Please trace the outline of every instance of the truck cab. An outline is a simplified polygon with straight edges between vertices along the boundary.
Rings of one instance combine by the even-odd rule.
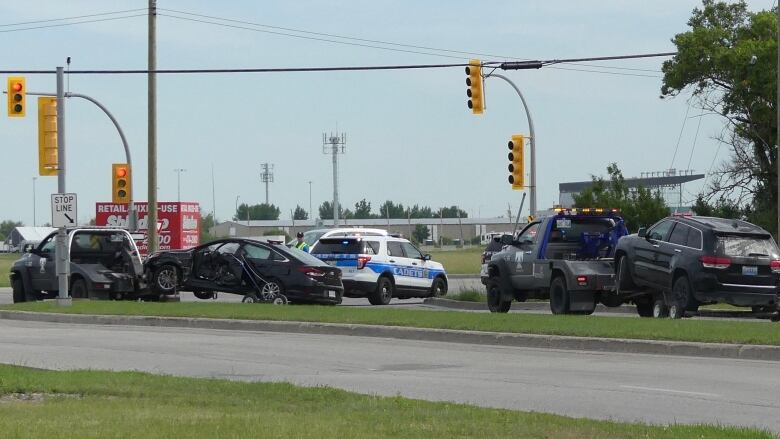
[[[508,312],[513,300],[522,301],[529,299],[549,299],[551,310],[554,314],[591,314],[595,309],[596,303],[606,301],[614,287],[614,270],[613,257],[618,240],[628,233],[623,220],[616,209],[593,208],[589,209],[557,209],[529,223],[515,236],[507,235],[502,238],[503,249],[491,257],[482,279],[487,288],[489,310],[493,312]]]

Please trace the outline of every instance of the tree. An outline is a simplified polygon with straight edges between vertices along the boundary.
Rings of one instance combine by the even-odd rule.
[[[378,216],[371,212],[371,203],[366,201],[365,198],[355,204],[354,219],[368,219],[375,218]]]
[[[428,239],[430,235],[430,230],[429,232],[428,227],[422,224],[417,224],[413,230],[412,235],[413,239],[418,243],[424,243],[426,239]]]
[[[692,209],[697,215],[702,216],[718,217],[722,218],[735,219],[741,218],[744,214],[743,209],[733,200],[721,196],[714,204],[710,204],[702,195],[698,196]]]
[[[426,206],[421,207],[416,204],[408,210],[409,216],[411,218],[431,218],[436,217],[434,213],[430,207]]]
[[[672,41],[677,47],[677,55],[662,64],[664,74],[661,97],[673,97],[690,88],[703,111],[721,115],[727,123],[724,132],[718,139],[730,148],[731,155],[715,172],[715,177],[703,195],[704,202],[723,197],[733,198],[750,215],[748,219],[771,231],[776,231],[777,181],[776,95],[777,85],[777,24],[776,13],[772,11],[750,12],[743,0],[733,3],[711,0],[703,0],[703,7],[694,9],[688,24],[690,30],[676,35]]]
[[[200,243],[204,243],[209,242],[215,240],[215,236],[210,234],[210,229],[215,226],[215,221],[212,213],[209,214],[201,218],[200,223],[199,236],[200,234]]]
[[[380,206],[379,211],[379,218],[407,218],[406,211],[401,203],[396,204],[388,199],[387,201]]]
[[[333,210],[332,203],[328,201],[324,201],[319,208],[319,218],[324,219],[333,219]],[[342,205],[340,203],[339,208],[339,218],[344,219],[349,219],[354,217],[354,214],[348,209],[344,210]]]
[[[307,220],[309,216],[308,212],[306,212],[303,208],[298,205],[297,204],[293,214],[293,219],[296,220]]]
[[[17,221],[7,220],[0,222],[0,241],[4,241],[10,234],[13,229],[17,227],[23,226],[23,222]]]
[[[434,217],[449,218],[467,218],[468,216],[467,212],[458,208],[457,206],[452,206],[450,207],[445,207],[441,208],[435,213]]]
[[[272,204],[260,203],[262,204],[248,205],[244,203],[241,203],[238,208],[236,214],[233,219],[237,221],[246,220],[278,220],[281,212],[279,208]]]
[[[583,208],[588,207],[615,208],[620,210],[628,228],[634,231],[641,227],[646,227],[669,215],[669,210],[659,192],[653,192],[646,188],[640,186],[634,190],[629,189],[621,172],[614,162],[607,167],[609,177],[608,181],[601,177],[593,177],[593,185],[574,195],[575,207]]]

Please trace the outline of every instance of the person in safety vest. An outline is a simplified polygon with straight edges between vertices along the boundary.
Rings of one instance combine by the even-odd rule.
[[[296,248],[300,250],[304,251],[308,253],[310,251],[310,247],[304,240],[304,235],[302,232],[298,232],[297,235],[297,243],[293,246]]]

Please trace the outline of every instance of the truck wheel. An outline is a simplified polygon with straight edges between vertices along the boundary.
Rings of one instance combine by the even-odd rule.
[[[369,302],[373,305],[388,305],[391,301],[394,291],[393,285],[390,279],[383,276],[378,279],[376,290],[368,295]]]
[[[629,256],[625,255],[618,260],[618,265],[617,276],[615,284],[617,293],[619,295],[628,290],[636,288],[636,287],[631,276],[630,271],[628,264],[628,257]]]
[[[686,309],[693,302],[690,285],[687,276],[681,274],[675,281],[672,288],[671,301],[669,304],[669,317],[673,319],[679,319],[683,317]]]
[[[178,272],[176,267],[171,264],[164,264],[156,269],[152,277],[152,284],[156,292],[163,294],[170,294],[174,293],[178,285]]]
[[[11,283],[12,285],[13,303],[22,303],[26,301],[24,286],[22,280],[18,277],[14,277]]]
[[[557,315],[562,314],[570,314],[569,297],[565,279],[561,276],[556,276],[551,283],[549,297],[550,295],[550,308],[553,314]]]
[[[640,317],[653,317],[653,300],[649,297],[641,297],[634,300],[637,312]]]
[[[487,300],[488,308],[491,313],[506,313],[510,310],[512,302],[503,300],[499,284],[497,280],[492,279],[488,281],[487,288]]]
[[[86,283],[83,279],[78,279],[73,282],[71,289],[71,297],[75,299],[85,299],[89,298],[88,295],[88,291]]]
[[[433,297],[441,297],[446,295],[448,290],[447,288],[447,284],[442,278],[438,277],[433,280],[431,291]]]
[[[659,298],[654,301],[653,306],[653,318],[663,318],[669,316],[669,308],[663,299]]]

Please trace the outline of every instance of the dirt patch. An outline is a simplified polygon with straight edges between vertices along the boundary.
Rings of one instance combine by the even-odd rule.
[[[0,395],[0,404],[9,403],[16,403],[21,402],[36,403],[41,402],[47,399],[56,398],[68,398],[81,399],[82,395],[77,394],[57,393],[12,393],[10,394]]]

